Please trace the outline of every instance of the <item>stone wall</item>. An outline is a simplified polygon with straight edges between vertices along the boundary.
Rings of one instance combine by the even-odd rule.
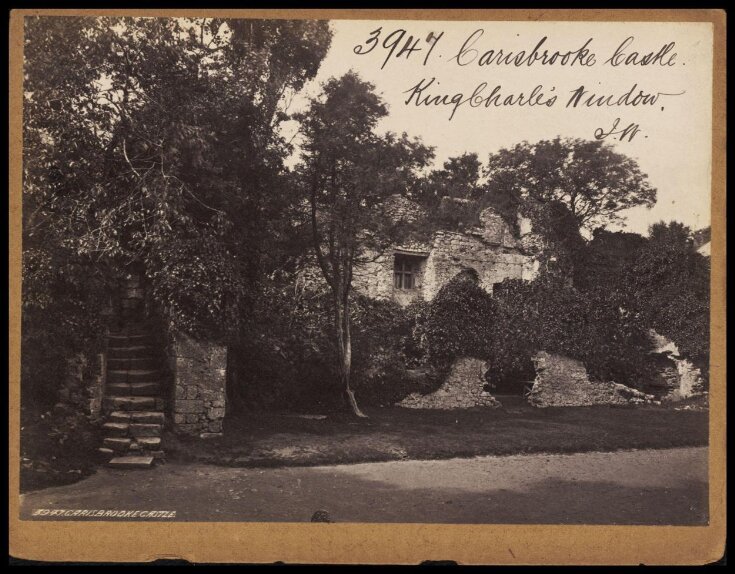
[[[652,353],[662,359],[669,359],[661,362],[665,364],[659,374],[659,384],[662,388],[663,401],[676,401],[703,394],[704,386],[700,369],[696,368],[690,361],[680,356],[679,351],[674,342],[660,335],[656,331],[650,330],[649,335],[654,346]],[[670,365],[665,365],[666,361]]]
[[[358,292],[376,299],[392,299],[394,291],[393,281],[394,265],[394,255],[392,251],[384,255],[379,255],[373,260],[355,267],[353,271],[353,288]]]
[[[493,285],[507,279],[532,280],[538,273],[540,262],[532,255],[541,249],[540,238],[533,232],[529,218],[519,218],[520,239],[502,217],[493,208],[487,208],[479,214],[480,226],[463,232],[440,230],[435,232],[430,244],[410,243],[396,247],[391,251],[355,268],[352,282],[356,291],[373,298],[393,300],[404,306],[417,299],[431,300],[446,283],[464,269],[471,268],[477,272],[480,284],[487,292],[492,292]],[[394,259],[396,254],[415,256],[418,266],[415,290],[394,289]],[[396,201],[396,209],[405,217],[406,206]]]
[[[426,257],[420,257],[421,251],[417,249],[412,251],[403,246],[372,261],[355,268],[353,282],[356,291],[377,299],[392,299],[404,306],[416,299],[431,300],[446,283],[463,270],[471,268],[477,272],[480,286],[492,293],[493,285],[507,279],[532,279],[538,271],[538,262],[523,253],[514,246],[512,236],[495,231],[491,238],[490,232],[463,233],[444,231],[436,232]],[[409,290],[395,289],[393,281],[394,259],[396,253],[407,255],[415,253],[418,266],[415,289]],[[498,243],[487,243],[488,237]]]
[[[440,231],[435,234],[432,250],[427,260],[422,286],[422,295],[425,300],[432,300],[440,288],[465,268],[474,269],[478,273],[480,287],[492,293],[493,285],[507,279],[522,279],[529,258],[517,249],[511,236],[494,230],[475,234]],[[489,238],[497,243],[489,243]]]
[[[105,355],[101,353],[89,359],[84,353],[80,353],[67,360],[67,366],[62,386],[59,390],[59,402],[73,407],[77,410],[93,417],[97,417],[101,414],[104,382],[104,373],[106,372]]]
[[[485,380],[484,375],[487,370],[486,362],[475,358],[464,357],[455,360],[446,379],[440,388],[431,394],[423,395],[415,392],[396,404],[401,407],[423,409],[461,409],[475,407],[499,407],[500,403],[489,393],[484,390]]]
[[[480,227],[472,232],[481,236],[484,242],[488,245],[498,246],[510,249],[516,249],[520,246],[520,242],[516,237],[514,232],[499,213],[492,208],[486,208],[479,214]]]
[[[190,435],[197,435],[203,438],[218,436],[222,431],[222,422],[225,414],[226,396],[225,384],[226,378],[226,347],[206,342],[197,341],[183,334],[175,334],[169,349],[170,368],[174,379],[174,395],[172,403],[172,413],[175,432]]]
[[[620,405],[650,403],[654,402],[654,397],[621,384],[609,382],[594,382],[590,381],[585,367],[580,361],[566,357],[541,351],[534,356],[533,360],[537,375],[532,388],[527,398],[530,404],[537,407],[581,406],[604,405]]]

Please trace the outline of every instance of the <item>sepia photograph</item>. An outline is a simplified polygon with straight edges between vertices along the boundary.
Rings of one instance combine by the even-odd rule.
[[[21,523],[268,523],[643,526],[707,527],[712,521],[710,458],[710,380],[724,375],[724,363],[711,363],[712,256],[717,247],[712,233],[714,28],[711,21],[529,21],[525,19],[361,19],[359,13],[338,18],[62,14],[17,14],[23,32],[13,50],[22,63],[19,105],[21,188],[17,198],[20,299],[17,330],[19,451],[17,517]]]

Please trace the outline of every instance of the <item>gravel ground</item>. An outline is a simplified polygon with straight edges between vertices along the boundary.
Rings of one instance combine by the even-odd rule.
[[[21,518],[31,520],[36,509],[175,510],[177,521],[309,521],[316,510],[325,510],[333,522],[501,523],[698,525],[707,523],[707,448],[701,447],[682,448],[565,454],[535,454],[438,460],[375,462],[347,465],[271,468],[236,468],[194,463],[168,463],[149,470],[126,471],[101,468],[95,475],[73,484],[21,495]]]

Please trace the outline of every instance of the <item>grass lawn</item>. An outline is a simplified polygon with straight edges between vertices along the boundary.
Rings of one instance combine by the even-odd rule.
[[[364,409],[369,418],[358,420],[332,416],[322,419],[302,418],[293,414],[253,413],[225,420],[224,436],[207,440],[185,439],[171,435],[165,437],[165,449],[169,459],[235,466],[286,466],[336,464],[407,459],[435,459],[481,455],[503,455],[538,452],[562,453],[708,445],[708,412],[704,410],[676,410],[671,406],[621,407],[573,407],[540,409],[529,406],[521,398],[500,398],[504,408],[449,411],[406,409],[402,408]]]

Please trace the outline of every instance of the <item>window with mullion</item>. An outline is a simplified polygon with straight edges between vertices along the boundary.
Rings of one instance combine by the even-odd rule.
[[[394,265],[394,288],[399,289],[411,289],[415,288],[415,265],[412,261],[402,258],[396,257]]]

